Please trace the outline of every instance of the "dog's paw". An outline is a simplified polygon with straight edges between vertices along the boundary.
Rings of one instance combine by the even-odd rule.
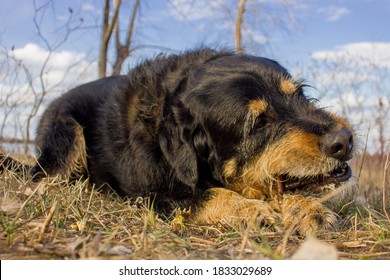
[[[262,225],[273,225],[277,230],[279,223],[280,225],[281,218],[280,214],[275,211],[268,202],[261,200],[244,198],[239,204],[236,209],[233,218],[243,220],[250,224],[257,225],[261,224]]]
[[[281,205],[282,225],[288,230],[294,231],[296,230],[299,234],[307,236],[312,234],[321,229],[329,229],[335,224],[336,220],[335,214],[315,199],[313,198],[308,198],[298,195],[292,195],[282,197]]]
[[[221,188],[214,188],[209,190],[210,194],[210,198],[203,202],[198,208],[195,214],[192,218],[196,223],[205,224],[222,224],[230,226],[237,227],[243,224],[252,225],[271,225],[278,229],[276,224],[279,224],[281,219],[280,214],[275,211],[268,202],[262,200],[252,199],[248,199],[233,191]]]

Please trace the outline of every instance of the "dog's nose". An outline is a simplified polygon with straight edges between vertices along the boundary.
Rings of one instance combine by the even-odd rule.
[[[339,160],[344,161],[348,160],[352,158],[353,140],[353,136],[351,131],[344,127],[339,130],[329,132],[323,136],[322,136],[320,145],[323,152],[328,156]]]

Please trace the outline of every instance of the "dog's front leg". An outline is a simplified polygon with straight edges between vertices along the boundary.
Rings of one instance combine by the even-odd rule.
[[[262,200],[252,199],[248,199],[233,191],[221,188],[211,188],[206,193],[207,196],[205,200],[199,204],[190,220],[199,224],[216,224],[220,223],[235,227],[243,223],[255,225],[261,224],[274,225],[280,221],[280,215],[276,212],[274,210],[268,202]]]

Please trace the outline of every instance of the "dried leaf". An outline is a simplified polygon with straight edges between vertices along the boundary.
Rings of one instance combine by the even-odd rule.
[[[33,193],[33,190],[29,187],[28,186],[24,192],[24,195],[29,196]]]
[[[133,251],[132,249],[122,245],[118,245],[109,249],[108,252],[111,255],[117,255],[121,256],[128,255],[133,253]]]
[[[36,186],[38,194],[41,195],[45,194],[47,187],[47,183],[45,182],[40,182],[39,185]],[[29,187],[27,187],[24,192],[24,195],[29,196],[33,194],[31,193],[35,192]]]
[[[5,213],[6,214],[10,215],[14,215],[18,212],[22,205],[22,203],[18,201],[12,200],[8,200],[8,199],[4,201],[3,202],[1,206],[1,211]]]
[[[47,183],[45,182],[40,182],[38,186],[38,194],[40,195],[44,195],[46,191],[47,187]]]

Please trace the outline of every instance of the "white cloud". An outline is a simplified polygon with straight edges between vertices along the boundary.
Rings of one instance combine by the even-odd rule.
[[[352,43],[336,47],[334,50],[327,50],[314,52],[311,57],[317,60],[326,60],[334,62],[340,62],[354,66],[362,67],[369,66],[374,66],[382,68],[390,68],[390,42],[360,42],[356,43]]]
[[[348,108],[353,109],[351,108],[357,109],[367,107],[373,107],[377,104],[377,100],[375,99],[370,99],[364,96],[357,94],[353,91],[349,90],[346,89],[346,91],[338,96],[333,97],[324,99],[324,102],[326,102],[326,105],[331,107],[340,108],[340,104],[342,106],[348,106]]]
[[[4,131],[6,135],[19,137],[23,137],[20,133],[25,128],[21,127],[26,123],[27,117],[37,99],[44,90],[48,92],[45,100],[45,104],[60,94],[76,86],[91,80],[96,79],[97,67],[97,63],[89,60],[85,53],[81,53],[66,51],[56,51],[50,52],[35,44],[30,43],[22,47],[9,52],[1,50],[0,55],[0,60],[5,67],[1,67],[0,76],[0,127],[7,114],[6,126]],[[35,118],[31,129],[31,136],[34,133],[38,118]],[[42,114],[43,107],[38,111]],[[44,88],[41,85],[43,80]],[[17,128],[20,126],[21,130]]]
[[[252,29],[247,29],[247,28],[243,30],[243,36],[250,39],[254,42],[258,44],[266,44],[270,42],[271,40],[272,39],[268,37],[255,31]]]
[[[99,10],[99,9],[94,6],[94,5],[90,3],[84,2],[83,4],[82,2],[81,8],[83,11],[87,11],[89,12]]]
[[[38,86],[40,73],[43,69],[43,73],[42,77],[45,82],[45,86],[48,88],[55,86],[61,87],[61,89],[65,89],[86,81],[96,78],[96,62],[91,63],[87,58],[85,53],[81,53],[66,51],[54,51],[50,52],[35,44],[30,43],[21,48],[18,48],[8,53],[9,57],[13,57],[17,61],[23,64],[29,72],[36,83],[35,86]]]
[[[24,46],[25,47],[15,49],[14,51],[9,53],[9,55],[14,57],[18,60],[22,62],[29,67],[41,67],[47,58],[48,60],[47,69],[60,69],[65,70],[77,62],[85,60],[86,56],[84,53],[78,53],[67,51],[56,51],[50,52],[46,50],[35,44],[29,43]]]
[[[374,152],[378,150],[378,118],[380,112],[378,108],[378,100],[380,99],[386,103],[382,112],[388,112],[383,117],[386,124],[389,120],[390,105],[388,97],[390,93],[390,81],[388,78],[390,71],[390,42],[360,42],[358,43],[352,43],[336,47],[334,49],[318,51],[312,54],[313,62],[313,66],[307,71],[314,85],[320,93],[321,104],[328,106],[332,110],[342,114],[352,121],[360,135],[365,135],[371,125],[370,136],[368,143],[369,151]],[[385,130],[386,139],[390,139],[390,129],[386,125]]]
[[[348,9],[344,7],[329,6],[327,7],[326,7],[318,9],[318,12],[325,15],[328,22],[329,21],[337,21],[346,16],[352,13],[351,12],[349,9]]]
[[[170,15],[174,17],[177,21],[194,21],[209,18],[218,18],[222,16],[221,7],[224,3],[224,0],[215,0],[211,1],[205,0],[170,0],[168,6]]]
[[[332,71],[325,71],[315,74],[316,87],[324,89],[331,88],[335,86],[339,88],[355,87],[360,84],[368,82],[379,82],[379,77],[375,75],[368,72],[363,72],[356,71],[358,72],[343,70],[345,71],[339,71],[336,69]]]

